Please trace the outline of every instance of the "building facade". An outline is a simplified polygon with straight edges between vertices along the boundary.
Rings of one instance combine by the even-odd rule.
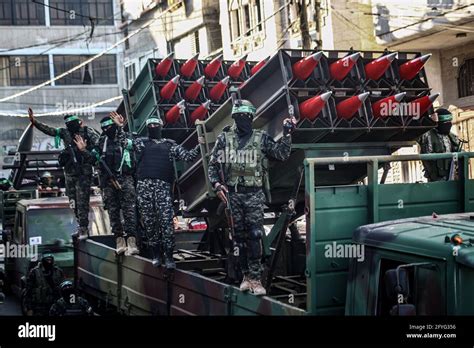
[[[0,0],[0,99],[11,96],[54,78],[108,48],[123,37],[120,29],[121,19],[120,3],[116,0],[25,0]],[[15,149],[20,135],[28,123],[27,118],[15,116],[20,115],[26,116],[27,107],[32,107],[38,115],[86,107],[101,101],[121,95],[119,85],[123,85],[123,61],[122,46],[119,46],[106,54],[68,75],[41,88],[18,97],[0,102],[0,121],[2,125],[0,132],[0,164],[12,162],[12,158],[6,155],[10,151]],[[118,101],[79,112],[87,125],[97,127],[101,117],[116,108]],[[52,146],[53,140],[36,131],[34,148],[42,148]],[[43,120],[54,126],[64,125],[62,115],[44,116]]]

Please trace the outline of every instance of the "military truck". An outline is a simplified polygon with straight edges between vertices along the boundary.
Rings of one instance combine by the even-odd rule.
[[[70,207],[67,197],[50,197],[52,198],[28,199],[23,199],[17,202],[14,225],[11,231],[7,231],[4,241],[5,248],[28,251],[28,254],[14,255],[5,259],[5,265],[4,276],[6,284],[15,295],[21,298],[23,303],[27,275],[30,269],[36,265],[43,253],[52,253],[56,263],[64,272],[66,277],[72,279],[74,275],[74,251],[71,234],[76,230],[76,221],[73,211]],[[90,235],[105,235],[110,232],[107,212],[104,210],[100,196],[92,196],[90,203]]]

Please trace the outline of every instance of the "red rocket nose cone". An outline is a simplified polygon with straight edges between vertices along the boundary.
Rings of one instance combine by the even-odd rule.
[[[365,65],[364,69],[365,69],[366,76],[368,79],[377,80],[381,77],[390,66],[395,57],[396,57],[397,53],[395,52],[378,58],[369,63]]]
[[[173,58],[174,54],[173,52],[166,57],[161,60],[157,65],[155,69],[156,75],[160,77],[165,77],[168,73],[169,72],[173,62]]]
[[[382,117],[395,116],[400,115],[398,108],[399,104],[406,94],[405,92],[384,98],[372,104],[372,110],[374,117]]]
[[[297,62],[292,66],[293,73],[296,78],[302,80],[306,80],[311,74],[314,70],[318,64],[322,56],[322,52],[317,52],[307,57],[303,58]]]
[[[349,56],[342,58],[337,61],[332,63],[329,68],[330,68],[330,74],[333,79],[340,81],[344,79],[349,73],[353,67],[360,56],[360,53],[357,52]]]
[[[332,92],[327,92],[320,95],[311,98],[306,100],[299,104],[300,117],[303,119],[307,118],[312,121],[319,115],[330,96],[331,96]]]
[[[214,59],[206,66],[204,70],[205,76],[211,79],[215,77],[222,64],[222,60],[223,56],[221,55],[220,55]]]
[[[236,79],[240,76],[245,66],[247,55],[246,55],[240,59],[239,60],[234,62],[228,69],[228,74],[231,78]]]
[[[197,119],[201,120],[205,119],[209,109],[210,101],[208,100],[193,111],[190,116],[192,123],[194,124]]]
[[[210,90],[209,95],[211,99],[212,100],[217,102],[221,99],[227,87],[229,81],[229,77],[228,76],[226,77],[220,81]]]
[[[194,101],[199,95],[202,89],[204,78],[203,76],[196,81],[194,82],[186,89],[185,94],[185,99],[189,101]]]
[[[179,120],[180,116],[183,111],[185,107],[184,100],[183,100],[179,102],[179,103],[175,105],[169,110],[167,112],[165,115],[165,119],[167,123],[171,123],[171,124],[175,123]]]
[[[414,116],[418,116],[420,117],[426,113],[432,104],[436,99],[439,95],[439,93],[429,96],[424,96],[416,99],[411,102],[411,111],[413,115]]]
[[[181,75],[182,75],[188,78],[192,76],[198,63],[197,57],[199,54],[198,52],[198,54],[194,56],[190,59],[185,62],[181,67],[180,71]]]
[[[407,80],[411,80],[417,76],[417,75],[422,69],[424,65],[428,60],[431,56],[431,54],[429,54],[414,59],[407,62],[401,65],[400,64],[399,71],[401,79]]]
[[[169,81],[161,88],[160,92],[160,96],[164,99],[171,99],[173,96],[176,90],[180,76],[181,75],[176,75],[173,79]]]
[[[354,96],[346,99],[340,102],[336,106],[337,116],[341,118],[348,119],[352,118],[357,112],[362,105],[363,101],[368,97],[368,93],[362,93],[364,94]]]
[[[258,72],[267,62],[269,58],[268,57],[262,60],[254,66],[251,70],[251,74],[252,76]]]

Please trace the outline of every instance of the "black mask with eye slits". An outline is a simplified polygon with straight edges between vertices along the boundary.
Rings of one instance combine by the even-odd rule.
[[[437,127],[438,133],[442,134],[443,135],[448,135],[450,132],[452,127],[452,123],[450,122],[440,122]]]
[[[80,121],[78,120],[74,120],[66,123],[66,126],[70,133],[77,133],[80,129]]]
[[[117,131],[117,125],[113,124],[103,130],[104,133],[108,138],[113,139],[115,138]]]
[[[162,127],[148,127],[148,135],[150,139],[160,140],[162,137]]]

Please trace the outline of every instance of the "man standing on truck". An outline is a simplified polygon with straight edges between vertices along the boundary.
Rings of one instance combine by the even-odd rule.
[[[79,240],[87,239],[88,235],[89,218],[88,220],[90,192],[92,178],[92,165],[85,160],[83,155],[78,149],[75,141],[81,136],[85,140],[87,149],[91,151],[96,145],[99,139],[99,134],[93,129],[83,125],[82,121],[76,116],[72,115],[67,115],[63,117],[67,128],[54,128],[40,122],[35,118],[31,107],[28,111],[30,121],[37,129],[46,134],[55,137],[55,144],[58,148],[62,138],[65,147],[58,157],[59,164],[64,168],[66,189],[66,193],[69,198],[71,208],[74,210],[78,224],[78,230],[74,235],[78,236]]]
[[[172,185],[175,179],[175,161],[183,160],[189,162],[195,160],[200,154],[199,144],[193,149],[189,151],[177,144],[174,140],[162,138],[163,121],[157,117],[152,117],[147,120],[148,139],[134,138],[132,145],[137,157],[137,200],[139,213],[143,220],[148,241],[153,251],[153,267],[161,267],[163,252],[166,270],[175,270],[175,263],[173,259],[173,252],[175,245],[173,222],[174,212],[172,194]],[[123,147],[127,145],[129,141],[123,130],[124,118],[116,113],[111,113],[111,118],[118,126],[118,137]]]
[[[87,145],[81,138],[77,143],[79,151],[84,151],[84,155],[89,157],[93,163],[99,167],[99,177],[104,199],[105,208],[108,210],[110,223],[113,232],[116,238],[116,250],[117,254],[121,254],[125,252],[128,256],[139,253],[136,242],[136,230],[137,226],[136,209],[135,178],[134,180],[135,166],[135,157],[132,147],[132,141],[130,137],[126,137],[127,144],[123,147],[117,136],[118,132],[118,127],[109,115],[101,120],[102,133],[97,146],[91,152],[87,151]],[[121,215],[121,211],[124,219],[124,223],[122,226]],[[127,241],[125,241],[124,232],[126,233]]]
[[[263,267],[261,263],[262,255],[262,248],[261,241],[264,231],[263,227],[265,196],[262,188],[264,181],[264,166],[262,162],[266,156],[282,161],[289,158],[291,150],[291,133],[295,126],[295,120],[288,118],[283,121],[283,136],[279,142],[275,142],[265,131],[252,129],[252,123],[256,110],[252,103],[246,100],[238,100],[233,104],[232,115],[235,125],[225,127],[223,131],[218,137],[211,153],[208,176],[210,181],[218,196],[230,209],[233,222],[233,236],[234,246],[237,250],[240,266],[244,275],[240,290],[245,291],[251,291],[256,295],[265,295],[266,291],[261,282]]]
[[[421,149],[420,154],[458,152],[460,149],[460,140],[455,134],[451,133],[452,123],[453,117],[450,111],[444,108],[438,108],[436,111],[438,118],[438,122],[437,126],[421,136],[419,142]],[[429,161],[423,161],[424,173],[429,182],[448,180],[450,175],[452,159],[442,159],[441,160]]]
[[[47,316],[52,305],[59,297],[59,286],[64,279],[63,271],[55,265],[53,254],[45,254],[37,266],[30,270],[27,280],[24,297],[27,315],[43,316]]]

